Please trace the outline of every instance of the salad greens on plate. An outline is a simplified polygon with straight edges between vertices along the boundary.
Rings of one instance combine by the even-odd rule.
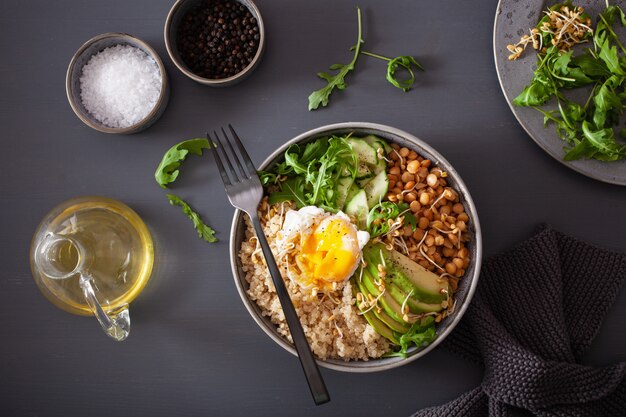
[[[534,28],[515,45],[509,45],[510,61],[518,58],[527,44],[532,44],[537,51],[537,68],[530,83],[513,101],[514,105],[534,108],[543,115],[545,125],[554,125],[558,134],[566,143],[564,160],[591,158],[603,161],[614,161],[626,158],[626,145],[621,139],[626,137],[626,129],[620,129],[618,139],[615,129],[619,124],[626,99],[626,49],[614,30],[616,23],[626,27],[626,16],[618,5],[609,5],[598,16],[595,28],[591,26],[591,20],[581,7],[574,6],[570,0],[552,6]],[[585,102],[577,102],[565,96],[566,91],[585,86],[591,89]],[[591,46],[576,54],[571,47],[589,40],[593,41]],[[555,100],[557,108],[552,110],[541,107]]]

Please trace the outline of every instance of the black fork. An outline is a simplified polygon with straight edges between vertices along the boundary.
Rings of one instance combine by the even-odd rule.
[[[229,124],[232,139],[230,139],[225,130],[220,128],[225,141],[220,140],[218,133],[213,131],[214,139],[207,133],[209,145],[225,187],[230,203],[235,207],[245,212],[251,219],[271,276],[289,328],[300,361],[316,405],[322,404],[330,401],[329,395],[302,328],[298,317],[294,308],[258,217],[257,210],[263,196],[263,189],[257,173],[256,169],[233,127]],[[236,153],[235,146],[240,153]],[[232,142],[236,143],[234,148]]]

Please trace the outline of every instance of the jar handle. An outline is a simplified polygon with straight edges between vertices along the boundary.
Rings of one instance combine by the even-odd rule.
[[[120,307],[113,311],[105,312],[97,298],[94,289],[93,278],[85,273],[81,273],[79,282],[87,303],[97,319],[105,333],[110,337],[117,341],[122,341],[126,339],[130,332],[130,319],[129,315],[128,304],[124,304]]]

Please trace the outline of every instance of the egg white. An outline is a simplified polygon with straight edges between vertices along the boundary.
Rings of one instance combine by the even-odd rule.
[[[307,206],[297,210],[290,210],[286,213],[281,232],[281,236],[278,243],[278,248],[281,253],[289,252],[293,255],[297,255],[299,249],[321,224],[329,224],[332,219],[341,219],[343,224],[349,225],[356,233],[356,242],[353,242],[353,238],[347,236],[343,237],[345,247],[356,249],[352,243],[356,243],[359,251],[353,251],[355,259],[354,266],[351,271],[347,274],[343,281],[331,286],[321,283],[323,285],[318,285],[305,275],[299,269],[287,262],[286,268],[287,274],[291,281],[306,289],[312,289],[319,291],[325,289],[317,287],[331,287],[335,289],[342,287],[345,282],[351,277],[358,266],[362,258],[362,249],[368,243],[370,236],[368,232],[359,230],[345,213],[340,211],[335,214],[327,212],[320,208],[313,206]],[[350,242],[345,240],[350,238]]]

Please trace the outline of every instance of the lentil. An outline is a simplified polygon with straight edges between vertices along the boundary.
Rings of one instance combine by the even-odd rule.
[[[418,161],[414,160],[407,164],[407,171],[412,174],[418,173],[417,172],[420,166],[420,164]]]
[[[409,208],[417,219],[417,227],[414,231],[405,224],[383,239],[388,246],[394,247],[425,268],[436,273],[447,273],[451,290],[456,291],[458,279],[463,276],[470,263],[469,252],[464,244],[470,239],[467,230],[468,216],[457,192],[446,184],[447,174],[429,160],[425,159],[415,152],[392,143],[393,150],[388,154],[387,172],[389,180],[389,193],[386,200],[394,202],[403,201],[410,203]],[[402,243],[395,241],[398,237],[402,237]],[[438,315],[440,321],[442,316]]]

